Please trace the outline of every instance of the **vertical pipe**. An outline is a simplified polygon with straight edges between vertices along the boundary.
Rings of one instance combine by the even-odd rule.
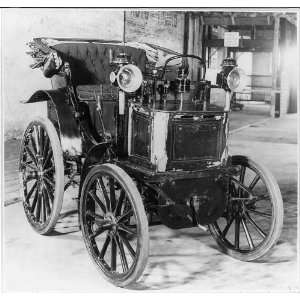
[[[280,17],[276,16],[275,15],[274,32],[274,41],[272,59],[272,91],[271,112],[271,116],[275,117],[279,117],[280,115],[280,80],[279,57],[280,53],[279,51],[280,25]]]
[[[124,115],[125,111],[125,92],[121,90],[119,90],[119,115]]]
[[[126,12],[124,9],[123,20],[123,44],[125,47],[126,39]]]
[[[231,94],[231,92],[227,91],[226,90],[225,99],[225,106],[224,110],[225,112],[229,112],[230,110]]]

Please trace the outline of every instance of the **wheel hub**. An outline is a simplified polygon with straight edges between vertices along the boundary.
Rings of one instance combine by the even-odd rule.
[[[109,221],[114,224],[117,224],[117,221],[114,215],[110,212],[109,212],[105,214],[104,219],[108,221]]]
[[[118,225],[117,220],[114,215],[110,212],[109,212],[104,216],[104,220],[106,220],[111,227],[111,230],[114,232],[116,232]]]
[[[37,156],[37,174],[40,181],[43,180],[44,173],[43,166],[43,157],[39,156]]]

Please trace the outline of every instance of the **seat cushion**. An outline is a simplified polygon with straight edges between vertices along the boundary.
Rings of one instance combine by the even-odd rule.
[[[109,84],[103,84],[99,85],[80,85],[76,86],[76,90],[77,96],[80,101],[96,101],[96,99],[99,95],[101,97],[101,101],[114,101],[118,99],[118,89],[116,86]]]

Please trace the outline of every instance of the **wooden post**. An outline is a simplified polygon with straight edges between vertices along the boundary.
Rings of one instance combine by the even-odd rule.
[[[193,54],[194,48],[194,36],[195,30],[194,25],[194,20],[195,18],[193,13],[190,13],[189,18],[189,33],[188,50],[188,54]],[[192,76],[193,64],[193,60],[189,58],[188,59],[189,67],[189,71]]]
[[[207,33],[206,35],[207,30],[207,26],[206,25],[202,25],[203,29],[202,27],[202,57],[206,62],[206,47],[204,46],[205,42],[204,42],[207,38]]]
[[[200,41],[200,30],[199,32],[200,25],[200,21],[199,16],[195,16],[194,21],[194,37],[193,54],[199,56],[201,56],[201,48],[199,47]],[[199,71],[199,62],[194,59],[193,61],[195,62],[193,65],[193,71],[192,80],[197,80]]]
[[[275,15],[274,32],[274,40],[272,60],[272,90],[271,111],[271,116],[276,118],[280,116],[280,69],[279,65],[280,59],[279,54],[279,49],[280,27],[280,17],[276,16]]]
[[[198,18],[199,25],[198,36],[199,36],[198,43],[198,54],[205,62],[205,56],[201,55],[203,54],[203,34],[202,36],[203,28],[205,26],[201,25],[200,20],[200,15]],[[200,78],[200,73],[198,73],[197,76],[197,82]]]
[[[188,50],[189,34],[189,13],[185,12],[184,17],[184,29],[183,46],[183,54],[187,54]]]
[[[208,47],[207,50],[207,67],[210,67],[211,63],[211,47]],[[207,39],[210,40],[211,40],[212,34],[212,26],[208,26],[207,31]]]

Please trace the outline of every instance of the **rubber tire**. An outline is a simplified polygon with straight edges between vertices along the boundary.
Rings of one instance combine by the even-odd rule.
[[[107,163],[100,165],[94,166],[87,175],[84,181],[81,194],[79,209],[79,214],[80,224],[84,241],[88,252],[91,257],[93,262],[97,267],[103,277],[110,282],[119,287],[125,287],[137,281],[141,276],[147,264],[149,253],[149,237],[148,222],[141,196],[135,184],[129,175],[122,169],[114,164]],[[106,273],[96,261],[94,257],[87,237],[84,233],[84,226],[82,213],[85,194],[86,194],[86,189],[89,182],[96,174],[103,171],[116,178],[124,189],[130,198],[132,206],[139,224],[140,232],[139,234],[140,238],[139,248],[137,250],[137,260],[131,272],[124,278],[117,280],[115,278],[109,277]]]
[[[42,235],[47,235],[52,231],[56,224],[62,207],[64,192],[64,170],[63,155],[61,146],[57,131],[52,122],[47,118],[37,117],[31,121],[27,127],[24,132],[20,150],[20,163],[21,161],[23,151],[25,135],[28,129],[34,125],[39,125],[43,127],[47,134],[49,138],[52,149],[55,167],[55,173],[56,177],[54,197],[53,204],[53,208],[51,212],[51,216],[44,225],[38,228],[31,221],[29,217],[25,211],[25,214],[29,223],[33,228],[36,232]],[[23,187],[23,179],[21,171],[21,168],[19,168],[20,172],[19,174],[21,185],[21,194],[24,203],[25,197],[22,187]]]
[[[277,182],[273,175],[265,166],[260,163],[255,162],[249,158],[245,156],[232,156],[232,165],[239,165],[243,164],[247,167],[249,166],[253,167],[256,171],[263,179],[265,183],[269,193],[273,200],[273,218],[269,234],[259,247],[253,251],[248,253],[241,253],[235,250],[229,248],[219,239],[217,231],[214,225],[212,224],[209,225],[209,229],[213,237],[224,252],[229,255],[239,260],[244,261],[253,261],[258,259],[266,255],[277,242],[280,236],[282,230],[283,222],[283,217],[284,213],[283,204],[281,193]]]

